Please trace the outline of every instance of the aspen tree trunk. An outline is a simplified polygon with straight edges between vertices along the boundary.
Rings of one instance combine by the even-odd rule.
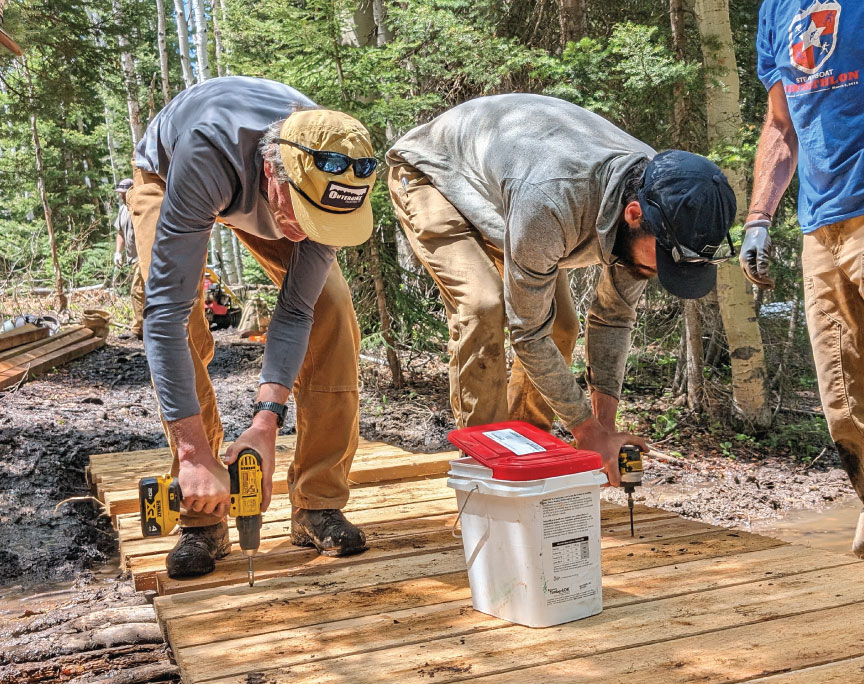
[[[196,58],[198,70],[198,82],[201,83],[211,78],[208,53],[207,28],[207,21],[204,6],[204,0],[191,0],[194,12],[196,53]]]
[[[236,271],[236,264],[234,252],[234,244],[231,238],[233,231],[218,224],[213,228],[219,230],[221,234],[221,241],[224,271],[222,275],[225,277],[226,281],[229,285],[236,285],[238,282]]]
[[[164,0],[156,0],[157,8],[157,43],[159,56],[161,80],[161,85],[163,100],[163,106],[168,104],[171,99],[170,81],[166,37],[166,17]]]
[[[131,133],[133,145],[137,145],[137,143],[144,134],[145,126],[141,119],[140,106],[138,99],[138,82],[134,61],[127,38],[121,33],[117,37],[125,86]],[[121,9],[118,0],[112,0],[111,5],[115,23],[118,27],[122,28],[121,15]]]
[[[392,40],[393,34],[386,22],[386,4],[384,0],[372,0],[373,10],[373,16],[376,27],[376,45],[379,47],[384,46]]]
[[[236,234],[231,230],[230,235],[232,243],[235,263],[235,269],[237,277],[237,284],[242,285],[244,284],[244,273],[242,257],[242,247]]]
[[[766,372],[763,345],[753,303],[752,290],[734,258],[718,266],[717,292],[719,306],[727,338],[732,368],[733,402],[733,415],[751,425],[764,428],[771,424],[771,415],[766,384]],[[704,64],[710,74],[717,74],[717,81],[706,81],[706,101],[708,142],[713,146],[735,140],[742,126],[739,99],[739,82],[733,49],[728,0],[695,0],[694,9],[701,37]],[[739,218],[747,211],[746,180],[740,170],[724,169],[736,195]]]
[[[685,15],[687,0],[669,0],[670,14],[670,23],[673,47],[677,59],[683,61],[685,57]],[[674,87],[673,118],[673,139],[676,145],[682,146],[686,119],[690,106],[689,98],[683,85],[679,84]]]
[[[24,71],[28,86],[28,97],[31,110],[30,117],[31,133],[35,154],[37,178],[37,186],[43,208],[49,240],[52,261],[55,277],[55,290],[54,307],[59,313],[63,313],[67,310],[68,302],[64,289],[64,285],[57,252],[52,210],[47,197],[42,149],[38,130],[34,90],[32,79],[26,59],[22,58]]]
[[[221,77],[225,75],[223,67],[223,50],[221,38],[221,31],[220,27],[221,23],[221,19],[217,19],[216,7],[214,3],[211,7],[213,26],[214,45],[217,71],[217,76]]]
[[[585,0],[556,0],[558,5],[560,30],[561,36],[561,46],[562,52],[566,47],[567,43],[573,41],[578,41],[587,34],[587,23],[585,11]]]
[[[190,51],[188,37],[188,25],[184,7],[183,0],[174,0],[176,23],[177,28],[179,53],[185,87],[191,87],[195,82],[190,60]]]
[[[398,389],[402,387],[403,383],[401,364],[395,346],[395,340],[392,333],[391,320],[388,310],[388,305],[376,234],[373,234],[368,243],[370,253],[370,264],[376,296],[376,302],[381,328],[382,338],[384,342],[386,355],[392,379],[393,386]]]

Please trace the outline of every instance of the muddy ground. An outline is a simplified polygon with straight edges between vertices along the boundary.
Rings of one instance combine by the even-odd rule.
[[[166,445],[155,407],[141,342],[111,337],[107,346],[55,372],[0,395],[0,621],[0,644],[20,644],[29,632],[38,633],[48,623],[55,632],[70,615],[118,607],[138,612],[140,602],[111,564],[117,541],[108,521],[91,499],[69,500],[89,495],[84,474],[89,454],[151,448]],[[832,449],[819,450],[817,458],[798,459],[803,449],[767,449],[724,426],[706,426],[703,418],[672,407],[672,398],[656,400],[657,391],[630,394],[622,423],[647,434],[658,428],[653,416],[674,411],[677,427],[655,441],[667,457],[647,463],[646,484],[638,494],[642,501],[715,524],[748,528],[753,521],[770,519],[792,509],[822,507],[853,493]],[[452,425],[444,365],[431,359],[422,372],[411,372],[403,390],[392,390],[384,367],[371,361],[362,362],[361,434],[368,439],[381,439],[419,452],[449,449],[446,436]],[[217,333],[216,355],[210,369],[219,399],[227,441],[236,438],[248,424],[263,347],[236,341],[232,333]],[[72,667],[50,667],[36,678],[26,650],[0,661],[0,681],[115,681],[111,667],[123,667],[130,655],[115,644],[104,657],[105,664],[84,674]],[[177,681],[163,646],[147,641],[153,676],[133,681]],[[45,583],[74,582],[44,600],[20,603],[14,598],[43,589]],[[622,492],[607,490],[603,497],[623,503]],[[51,640],[42,651],[29,651],[35,657],[49,658]],[[283,431],[294,429],[290,417]]]

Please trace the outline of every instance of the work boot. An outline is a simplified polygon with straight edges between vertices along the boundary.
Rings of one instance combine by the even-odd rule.
[[[859,517],[855,536],[853,540],[852,551],[859,558],[864,559],[864,511],[862,511]]]
[[[179,540],[166,559],[166,568],[169,577],[174,578],[194,577],[212,572],[215,567],[214,560],[224,558],[231,550],[227,524],[224,520],[217,524],[201,527],[191,527],[181,528]]]
[[[334,557],[353,555],[366,550],[366,537],[362,530],[348,521],[339,509],[326,509],[318,510],[294,509],[292,516],[291,541],[296,546],[315,547],[321,555]]]

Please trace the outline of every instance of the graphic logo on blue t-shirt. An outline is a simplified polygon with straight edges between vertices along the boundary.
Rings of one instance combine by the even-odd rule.
[[[840,3],[834,0],[820,1],[814,0],[813,4],[797,13],[793,19],[789,29],[789,41],[790,61],[801,71],[808,74],[817,73],[835,51],[837,30],[841,9]]]

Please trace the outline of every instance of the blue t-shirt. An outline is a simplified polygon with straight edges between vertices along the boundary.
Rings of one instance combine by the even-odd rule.
[[[864,52],[864,0],[765,0],[760,8],[757,40],[758,74],[766,89],[782,81],[799,145],[798,173],[800,186],[798,208],[799,221],[805,233],[864,213]]]

